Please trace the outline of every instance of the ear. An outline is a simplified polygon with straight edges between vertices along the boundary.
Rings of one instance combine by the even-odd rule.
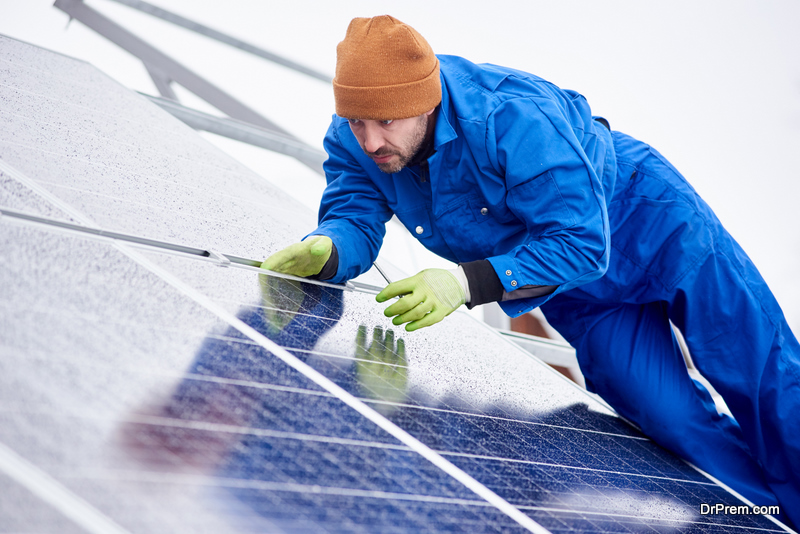
[[[425,113],[424,115],[429,116],[434,112],[436,108],[434,108],[430,110]]]

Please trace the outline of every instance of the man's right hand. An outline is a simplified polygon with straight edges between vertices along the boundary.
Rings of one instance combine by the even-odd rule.
[[[319,274],[332,254],[332,240],[326,236],[312,236],[304,241],[292,245],[270,256],[262,263],[261,268],[268,270],[301,277],[306,277]]]

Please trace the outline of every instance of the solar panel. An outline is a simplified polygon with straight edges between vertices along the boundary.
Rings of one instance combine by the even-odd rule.
[[[0,219],[0,492],[0,532],[675,532],[785,531],[779,524],[763,516],[701,515],[701,504],[742,504],[734,494],[653,443],[599,402],[468,314],[455,313],[442,325],[410,334],[394,330],[369,292],[272,276],[252,267],[220,267],[220,261],[129,244],[17,218],[11,211]],[[38,217],[259,259],[299,238],[315,223],[313,214],[140,96],[125,90],[90,65],[0,36],[0,206]],[[373,272],[364,280],[381,283]]]

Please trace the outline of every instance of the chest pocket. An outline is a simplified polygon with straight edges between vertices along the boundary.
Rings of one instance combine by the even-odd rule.
[[[517,219],[514,215],[504,204],[498,205],[490,205],[482,198],[477,196],[473,196],[468,199],[469,210],[476,223],[481,224],[494,221],[494,222],[507,223]]]
[[[489,257],[507,251],[509,239],[526,229],[505,206],[495,206],[488,204],[480,195],[472,195],[448,206],[446,211],[437,217],[436,223],[444,239],[460,261],[472,261]]]

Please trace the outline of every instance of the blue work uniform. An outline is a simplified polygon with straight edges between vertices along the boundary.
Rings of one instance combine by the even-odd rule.
[[[512,317],[541,306],[548,320],[575,348],[588,387],[654,439],[760,505],[781,504],[783,513],[800,525],[800,348],[772,294],[750,260],[680,173],[652,147],[600,124],[582,95],[563,89],[530,74],[492,65],[477,65],[455,56],[439,56],[443,92],[433,139],[435,153],[424,162],[388,176],[363,152],[344,118],[334,117],[325,139],[327,187],[321,202],[318,227],[312,234],[330,236],[338,253],[338,268],[331,281],[342,282],[368,270],[381,248],[386,223],[394,213],[420,242],[438,255],[466,266],[487,259],[503,290],[501,306]],[[682,331],[697,367],[724,399],[736,419],[718,413],[708,392],[689,377],[669,320]],[[544,296],[536,288],[556,287]]]

